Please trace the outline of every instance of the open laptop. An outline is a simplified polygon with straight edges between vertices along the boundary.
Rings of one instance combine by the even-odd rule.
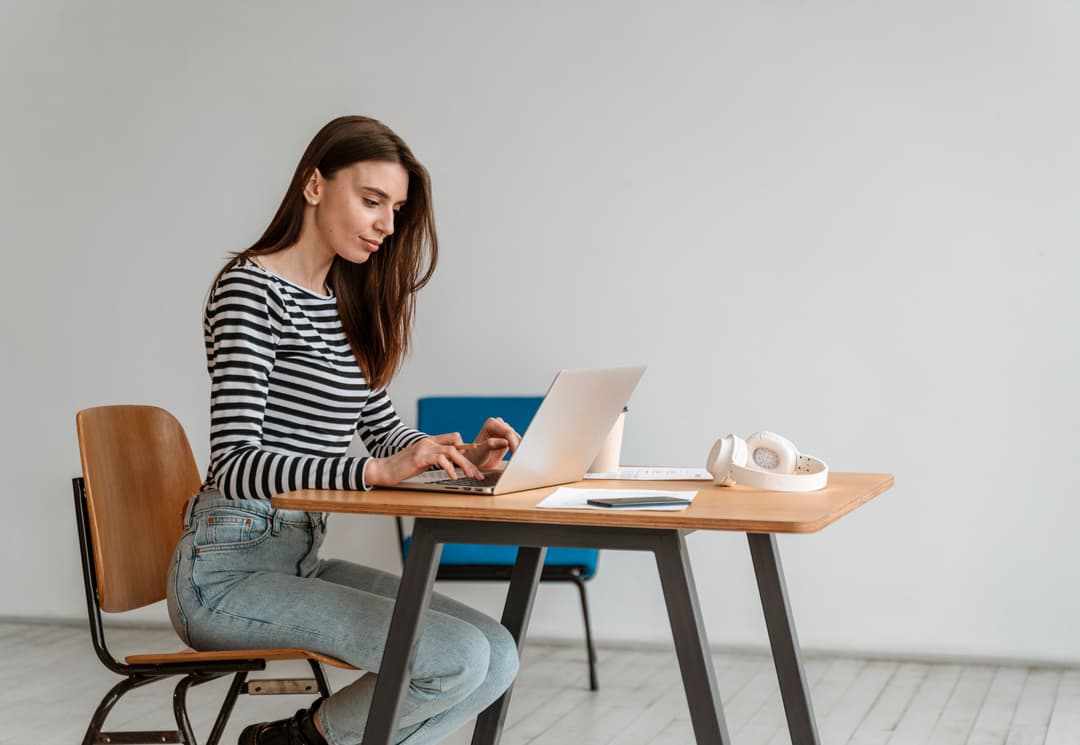
[[[644,372],[645,367],[640,365],[613,368],[564,370],[557,374],[524,434],[514,455],[496,469],[484,471],[484,479],[460,478],[450,479],[443,470],[429,471],[401,482],[395,488],[495,495],[577,481],[582,478]]]

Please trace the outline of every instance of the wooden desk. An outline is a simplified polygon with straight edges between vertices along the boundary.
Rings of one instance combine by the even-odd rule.
[[[808,493],[778,493],[739,487],[716,487],[704,482],[627,482],[588,480],[572,486],[602,488],[696,489],[699,493],[690,507],[680,511],[572,510],[539,509],[534,506],[552,491],[552,487],[492,497],[378,489],[369,492],[301,490],[272,498],[274,508],[416,517],[411,546],[402,579],[363,741],[364,745],[391,744],[409,677],[408,673],[444,543],[521,545],[511,579],[502,621],[522,647],[547,546],[588,547],[651,551],[655,554],[697,743],[730,745],[684,537],[696,529],[746,532],[793,745],[820,745],[775,538],[776,533],[811,533],[819,530],[893,486],[891,474],[831,473],[827,489]],[[473,745],[497,745],[512,688],[477,719]]]

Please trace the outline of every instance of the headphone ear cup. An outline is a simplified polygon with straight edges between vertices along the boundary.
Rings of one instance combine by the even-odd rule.
[[[747,445],[745,441],[730,433],[716,441],[707,457],[706,468],[714,478],[714,484],[730,486],[735,483],[730,474],[733,465],[745,465],[747,461]]]
[[[781,436],[769,431],[760,431],[747,438],[746,444],[748,455],[746,462],[748,467],[768,472],[788,474],[795,473],[799,459],[799,452],[792,442]]]

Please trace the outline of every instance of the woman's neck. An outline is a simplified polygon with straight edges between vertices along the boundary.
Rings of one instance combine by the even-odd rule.
[[[316,294],[327,295],[326,279],[333,260],[333,254],[320,251],[299,241],[291,246],[276,252],[255,257],[256,263],[275,274]]]

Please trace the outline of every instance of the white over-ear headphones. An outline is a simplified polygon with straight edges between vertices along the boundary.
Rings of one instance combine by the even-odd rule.
[[[774,433],[763,431],[754,434],[745,440],[730,434],[716,441],[707,458],[706,469],[713,475],[715,485],[728,485],[738,483],[757,488],[775,491],[800,492],[819,490],[827,486],[828,466],[821,460],[812,456],[800,454],[792,442]]]

